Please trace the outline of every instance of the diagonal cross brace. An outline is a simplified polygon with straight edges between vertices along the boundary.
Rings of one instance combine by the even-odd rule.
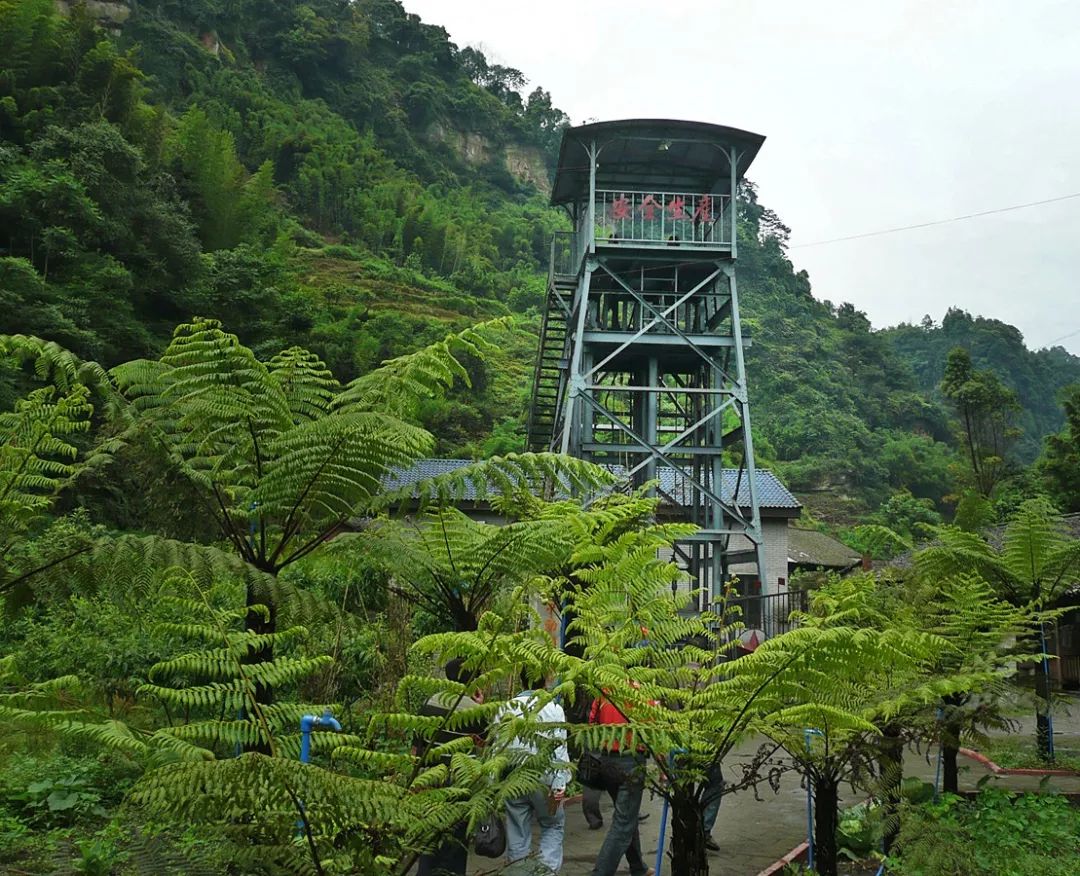
[[[680,337],[712,366],[722,371],[720,365],[706,352],[699,347],[684,333],[668,319],[668,314],[675,310],[723,272],[719,268],[670,305],[662,312],[658,311],[619,277],[612,272],[601,262],[598,266],[629,293],[634,298],[654,315],[654,319],[625,340],[588,372],[585,377],[592,377],[597,371],[640,338],[659,325],[666,325],[676,335]]]
[[[679,473],[708,498],[720,506],[726,514],[737,520],[748,534],[752,533],[756,534],[756,529],[751,522],[747,521],[736,506],[729,503],[696,479],[687,475],[682,466],[670,458],[659,449],[651,445],[617,417],[600,405],[586,393],[581,395],[589,406],[616,425],[636,443],[652,454],[652,458],[658,459]]]

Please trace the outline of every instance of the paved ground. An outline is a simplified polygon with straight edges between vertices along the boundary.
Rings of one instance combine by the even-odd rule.
[[[777,794],[763,783],[757,797],[749,790],[725,797],[714,834],[722,851],[710,854],[710,876],[752,876],[806,839],[806,793],[796,772],[783,774]],[[578,804],[568,806],[562,876],[588,876],[604,836],[605,829],[589,831]],[[655,858],[662,804],[659,798],[651,799],[647,796],[641,810],[651,815],[640,827],[643,851],[650,866]],[[1079,700],[1069,713],[1055,715],[1055,736],[1061,745],[1080,749],[1080,704]],[[910,752],[905,755],[905,774],[933,781],[936,767],[936,749],[928,756]],[[975,762],[961,758],[961,789],[972,789],[989,772]],[[1040,778],[991,776],[990,783],[1014,790],[1035,790],[1039,788]],[[1049,787],[1069,792],[1080,792],[1080,778],[1052,778]],[[470,875],[494,869],[496,862],[471,856]],[[1025,715],[1019,718],[1021,726],[1017,733],[1034,735],[1034,719]],[[746,756],[755,751],[760,740],[750,740],[738,750]],[[606,825],[610,823],[610,800],[605,796],[601,803]],[[850,805],[856,799],[844,799],[841,804]]]

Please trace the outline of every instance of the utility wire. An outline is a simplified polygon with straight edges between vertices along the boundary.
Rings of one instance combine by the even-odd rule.
[[[1065,340],[1074,336],[1080,333],[1080,328],[1077,329],[1059,337],[1052,340],[1046,346],[1050,346],[1059,342]]]
[[[789,249],[805,248],[819,246],[841,242],[890,234],[957,222],[994,214],[1004,213],[1073,199],[1080,198],[1080,192],[1078,192],[1047,199],[1030,202],[966,214],[945,219],[930,221],[846,236],[790,246]]]

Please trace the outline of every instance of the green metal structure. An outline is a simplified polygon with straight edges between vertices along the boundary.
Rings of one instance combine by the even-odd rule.
[[[644,119],[602,122],[571,128],[564,135],[551,201],[567,210],[574,230],[556,235],[552,242],[548,289],[528,425],[528,445],[534,451],[553,450],[624,470],[634,485],[656,480],[667,501],[684,509],[701,530],[694,538],[677,546],[677,557],[696,579],[699,590],[715,599],[734,564],[741,579],[766,580],[749,408],[735,269],[737,250],[736,189],[764,139],[761,135],[717,125],[685,121]]]

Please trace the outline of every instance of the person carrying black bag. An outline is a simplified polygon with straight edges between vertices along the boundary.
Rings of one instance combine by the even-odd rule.
[[[600,811],[600,798],[603,790],[600,786],[594,787],[584,781],[580,763],[577,778],[583,787],[582,795],[581,810],[590,830],[596,830],[602,828],[604,824],[603,816]],[[589,718],[595,699],[583,688],[579,687],[573,700],[565,709],[567,719],[570,723],[577,724],[589,723]]]
[[[614,876],[621,858],[625,855],[632,876],[653,876],[654,870],[646,865],[642,856],[639,828],[639,817],[645,782],[646,756],[614,740],[605,751],[591,753],[598,759],[597,768],[604,788],[611,797],[614,807],[612,822],[593,867],[592,876]],[[594,702],[590,710],[589,723],[615,725],[629,723],[624,714],[605,698],[601,697]]]

